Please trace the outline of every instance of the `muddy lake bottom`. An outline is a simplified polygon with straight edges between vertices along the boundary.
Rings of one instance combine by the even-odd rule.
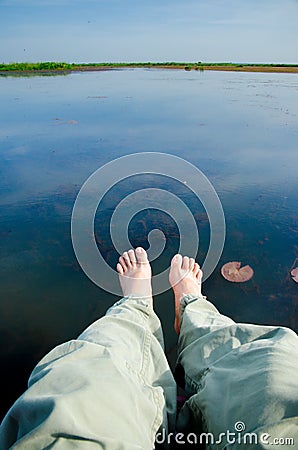
[[[28,378],[35,364],[54,346],[78,336],[88,325],[101,316],[119,297],[96,286],[83,272],[75,256],[71,239],[71,216],[75,200],[82,185],[95,170],[122,156],[142,152],[167,153],[184,159],[202,171],[213,185],[222,204],[226,223],[226,240],[222,255],[214,271],[204,284],[203,291],[221,312],[239,322],[287,326],[297,331],[298,287],[289,274],[298,256],[297,172],[298,112],[298,74],[179,71],[127,69],[125,70],[77,73],[57,76],[1,77],[0,168],[1,175],[0,196],[0,329],[2,338],[1,361],[2,372],[1,415],[5,412],[26,386]],[[128,178],[110,189],[97,211],[94,228],[98,248],[110,266],[114,268],[119,255],[111,241],[109,223],[116,207],[126,196],[138,190],[152,187],[171,192],[184,202],[192,212],[200,235],[200,245],[197,258],[202,266],[207,253],[210,237],[209,221],[205,209],[189,188],[188,173],[182,170],[183,183],[152,174]],[[152,229],[160,228],[166,239],[164,251],[152,264],[154,276],[167,268],[172,257],[179,249],[179,232],[175,219],[159,209],[142,209],[140,203],[140,210],[126,226],[132,246],[149,247],[147,236]],[[172,368],[175,362],[177,338],[173,329],[174,307],[172,294],[169,290],[155,297],[155,308],[162,322],[167,354]],[[228,283],[220,274],[221,265],[233,260],[248,264],[254,269],[254,277],[246,283]]]

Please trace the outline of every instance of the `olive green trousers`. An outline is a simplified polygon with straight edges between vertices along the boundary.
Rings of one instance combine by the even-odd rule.
[[[76,339],[58,346],[40,361],[30,377],[28,389],[9,410],[0,427],[0,449],[32,450],[49,449],[68,449],[146,450],[169,446],[197,448],[200,443],[211,449],[245,449],[298,448],[298,338],[292,330],[280,327],[239,324],[220,314],[214,306],[203,297],[188,296],[182,298],[181,307],[182,320],[178,346],[178,359],[175,377],[187,392],[187,399],[177,418],[176,409],[176,383],[164,354],[161,324],[151,305],[151,299],[146,297],[125,297],[110,308],[105,316],[96,321]]]

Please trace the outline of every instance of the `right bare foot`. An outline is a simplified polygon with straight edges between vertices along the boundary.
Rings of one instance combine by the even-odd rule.
[[[202,272],[199,265],[195,262],[194,258],[190,258],[186,256],[182,257],[180,254],[176,254],[173,258],[171,263],[171,267],[169,275],[169,280],[174,292],[175,300],[175,321],[174,328],[178,335],[180,332],[180,324],[181,320],[179,312],[180,303],[183,296],[189,294],[201,296],[201,288]]]

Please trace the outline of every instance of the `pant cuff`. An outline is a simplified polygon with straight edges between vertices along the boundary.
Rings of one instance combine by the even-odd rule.
[[[182,316],[187,305],[196,301],[207,300],[207,297],[203,295],[188,294],[183,296],[180,302],[179,310],[180,318],[182,318]]]

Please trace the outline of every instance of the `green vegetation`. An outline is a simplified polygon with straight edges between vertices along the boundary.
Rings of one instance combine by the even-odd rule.
[[[110,63],[106,62],[100,63],[86,63],[82,64],[61,62],[42,62],[34,63],[25,62],[21,63],[0,64],[0,72],[21,72],[25,73],[32,72],[65,72],[85,70],[98,70],[124,68],[172,68],[183,69],[188,71],[193,70],[202,70],[206,69],[211,70],[250,70],[255,71],[260,70],[283,71],[287,70],[297,72],[298,70],[298,64],[256,64],[242,63],[244,64],[225,62],[217,63],[203,62],[190,63],[184,62],[138,62],[126,63],[128,62]]]
[[[72,66],[74,65],[62,62],[49,62],[29,63],[25,62],[23,63],[16,63],[4,64],[0,64],[0,71],[31,71],[38,70],[36,71],[58,70],[70,70],[74,67]]]

